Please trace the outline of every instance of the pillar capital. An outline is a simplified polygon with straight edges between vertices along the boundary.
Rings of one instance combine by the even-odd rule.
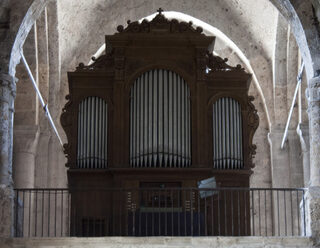
[[[282,127],[277,126],[273,127],[271,132],[268,134],[269,142],[271,141],[272,143],[273,148],[277,149],[279,152],[280,154],[281,152],[283,153],[288,151],[288,145],[285,145],[284,148],[281,148],[281,144],[285,130],[285,127]],[[288,141],[292,136],[296,134],[296,130],[289,128],[287,132],[287,136],[286,140],[288,143]]]
[[[308,88],[306,92],[307,100],[308,98],[309,105],[315,102],[320,102],[320,77],[313,77],[315,78],[310,79],[308,83]]]
[[[14,99],[16,95],[16,83],[17,79],[8,74],[2,73],[0,73],[0,102],[4,102],[10,104],[12,99]]]

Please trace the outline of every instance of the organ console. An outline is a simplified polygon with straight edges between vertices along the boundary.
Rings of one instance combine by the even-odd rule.
[[[164,187],[197,187],[200,182],[209,178],[214,179],[216,187],[249,187],[250,179],[254,165],[252,160],[256,148],[252,140],[259,121],[256,111],[252,103],[253,99],[248,93],[251,77],[241,66],[231,67],[226,60],[212,54],[215,37],[203,35],[201,27],[195,27],[190,23],[169,20],[160,12],[152,21],[132,22],[128,21],[128,27],[118,26],[116,34],[106,36],[106,53],[98,58],[90,65],[79,64],[75,71],[68,73],[69,87],[69,95],[61,116],[61,123],[66,133],[68,142],[64,145],[68,170],[68,181],[70,190],[82,188],[100,189]],[[72,208],[71,213],[74,218],[72,226],[74,235],[83,236],[84,230],[92,218],[99,224],[100,235],[110,235],[111,216],[118,202],[112,193],[97,191],[94,198],[93,193],[72,191]],[[143,202],[136,194],[128,193],[125,200],[142,212]],[[145,206],[150,206],[150,199],[155,199],[148,195],[145,201]],[[250,229],[246,228],[240,235],[247,235]],[[229,235],[227,228],[224,235]],[[186,198],[182,204],[186,204]]]

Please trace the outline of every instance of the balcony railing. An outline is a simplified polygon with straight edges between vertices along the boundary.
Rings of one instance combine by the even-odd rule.
[[[58,237],[81,236],[89,237],[106,236],[306,236],[306,231],[304,189],[238,188],[216,188],[212,189],[186,188],[151,188],[129,189],[58,189],[15,189],[15,237]]]

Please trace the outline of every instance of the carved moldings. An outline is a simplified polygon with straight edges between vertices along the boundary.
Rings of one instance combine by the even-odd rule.
[[[131,22],[129,19],[127,22],[128,26],[125,30],[122,25],[120,25],[117,27],[117,31],[120,33],[126,32],[127,33],[148,33],[150,30],[150,26],[148,21],[147,20],[143,20],[142,23],[137,22],[139,21]]]
[[[80,63],[76,69],[77,72],[82,71],[101,71],[112,70],[114,66],[114,59],[110,54],[106,55],[102,55],[99,57],[98,58],[92,57],[93,63],[87,66],[82,63]]]
[[[168,20],[162,13],[162,9],[157,10],[159,13],[149,22],[148,20],[144,19],[141,23],[137,21],[133,22],[129,20],[127,22],[128,25],[125,29],[121,24],[117,28],[118,33],[142,33],[159,32],[164,33],[162,32],[175,33],[187,33],[199,35],[202,34],[203,29],[200,27],[194,28],[192,22],[186,23],[188,22],[180,22],[176,19]]]
[[[72,102],[70,94],[65,97],[67,101],[67,102],[62,110],[62,113],[60,119],[61,124],[67,136],[67,141],[69,142],[63,145],[64,151],[65,157],[66,155],[67,161],[66,166],[69,167],[72,161],[71,156],[70,156],[72,152],[72,146],[71,141],[73,140],[71,136],[72,136],[72,129],[73,115],[71,111],[72,107]]]
[[[233,67],[227,64],[228,59],[226,58],[222,59],[221,57],[213,55],[212,53],[207,53],[207,65],[210,71],[210,72],[219,71],[243,71],[244,73],[244,68],[242,68],[239,64],[235,67]]]
[[[252,102],[253,102],[254,98],[253,96],[248,96],[248,100],[247,104],[248,110],[248,118],[247,116],[248,123],[247,121],[249,140],[248,139],[249,147],[249,154],[248,161],[249,159],[249,164],[251,167],[252,169],[255,166],[252,161],[253,158],[256,153],[256,145],[252,143],[254,134],[257,129],[259,125],[259,117],[255,108]]]
[[[1,87],[3,91],[1,96],[0,101],[4,101],[9,102],[14,101],[14,99],[16,95],[16,83],[17,79],[13,77],[8,74],[5,74],[0,72],[0,87]]]

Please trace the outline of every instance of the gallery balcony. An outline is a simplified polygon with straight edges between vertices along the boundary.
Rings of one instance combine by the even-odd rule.
[[[306,236],[305,197],[305,189],[264,188],[176,188],[159,187],[155,188],[126,189],[122,188],[115,189],[99,188],[68,189],[64,188],[48,189],[15,189],[15,219],[14,223],[15,237],[92,237],[115,236],[220,236]]]

